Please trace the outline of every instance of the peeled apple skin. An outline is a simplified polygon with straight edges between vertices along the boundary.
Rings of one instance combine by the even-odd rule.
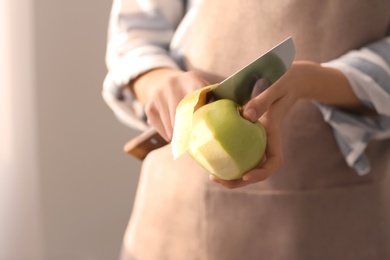
[[[194,91],[186,95],[179,103],[176,109],[175,121],[174,126],[173,133],[173,137],[171,142],[172,152],[174,159],[178,158],[180,156],[188,150],[192,128],[193,115],[196,110],[207,103],[207,93],[213,88],[218,86],[218,84],[214,84]]]
[[[253,123],[243,118],[239,111],[239,105],[232,101],[224,98],[202,106],[193,113],[192,130],[188,148],[188,152],[191,156],[196,161],[211,174],[222,180],[231,180],[241,178],[243,174],[257,166],[260,162],[265,152],[267,138],[265,130],[260,122]]]

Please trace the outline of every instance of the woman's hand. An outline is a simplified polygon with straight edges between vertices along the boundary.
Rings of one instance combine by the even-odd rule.
[[[263,92],[249,101],[244,107],[243,116],[253,122],[260,120],[267,132],[267,146],[264,159],[258,166],[245,174],[241,179],[226,181],[210,176],[211,181],[219,183],[228,188],[236,188],[265,180],[273,174],[281,165],[283,161],[283,156],[281,136],[281,125],[288,112],[298,99],[309,99],[359,112],[367,112],[367,108],[358,100],[345,76],[338,70],[331,68],[323,67],[316,63],[307,61],[299,61],[293,63],[290,69],[276,82]],[[154,126],[164,139],[168,141],[172,139],[174,120],[177,105],[186,94],[210,84],[195,72],[186,72],[172,69],[162,68],[149,71],[133,82],[132,88],[136,96],[145,106],[148,123]]]
[[[281,133],[280,128],[284,118],[288,112],[300,96],[299,81],[299,74],[296,67],[292,66],[284,76],[263,92],[249,101],[244,107],[243,116],[248,120],[254,122],[258,120],[262,123],[267,133],[267,146],[264,159],[256,168],[248,172],[240,179],[230,181],[226,181],[218,179],[213,176],[209,176],[211,180],[221,184],[228,188],[237,188],[261,181],[265,180],[274,172],[279,168],[283,161],[283,155],[281,139]]]
[[[177,105],[186,94],[210,84],[200,76],[194,72],[185,72],[178,70],[162,68],[150,71],[139,77],[132,85],[134,93],[137,97],[145,106],[145,112],[147,116],[148,124],[152,125],[167,142],[171,141],[173,132],[174,119]]]
[[[269,177],[280,167],[283,162],[283,154],[281,136],[281,125],[288,112],[298,99],[309,99],[316,100],[320,102],[345,108],[361,112],[367,109],[361,103],[351,89],[349,83],[343,74],[339,71],[335,69],[323,67],[313,62],[300,61],[302,62],[294,62],[291,68],[275,83],[262,93],[250,100],[244,107],[243,116],[247,119],[253,122],[260,120],[267,132],[267,146],[264,159],[257,167],[247,173],[240,179],[229,181],[224,181],[211,176],[210,179],[215,182],[219,183],[228,188],[236,188],[265,180]]]

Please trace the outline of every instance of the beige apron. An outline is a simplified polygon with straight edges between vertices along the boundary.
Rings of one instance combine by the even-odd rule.
[[[264,182],[233,190],[229,190],[209,181],[208,176],[189,156],[185,155],[176,161],[172,159],[169,145],[151,153],[146,159],[143,166],[133,213],[124,240],[122,259],[155,260],[226,260],[279,259],[283,260],[342,259],[390,259],[390,214],[389,205],[390,141],[372,142],[367,151],[372,167],[371,173],[361,178],[347,166],[336,144],[330,126],[324,122],[320,113],[309,101],[299,101],[286,118],[283,129],[284,165],[272,176]],[[201,5],[195,22],[187,33],[186,62],[188,69],[196,70],[211,82],[217,82],[288,36],[293,36],[297,51],[296,58],[323,62],[337,57],[351,49],[357,48],[382,37],[389,22],[390,1],[380,0],[313,0],[309,1],[297,0],[205,0]]]

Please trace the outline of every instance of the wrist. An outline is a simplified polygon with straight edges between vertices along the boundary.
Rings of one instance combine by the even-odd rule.
[[[295,82],[295,86],[294,86],[297,99],[316,99],[319,87],[318,83],[319,77],[323,77],[322,74],[322,67],[317,63],[309,61],[297,61],[293,63],[291,69],[292,78],[289,82]]]
[[[321,103],[339,107],[345,109],[360,112],[370,112],[357,97],[352,88],[349,81],[343,73],[337,69],[330,67],[326,67],[314,62],[306,61],[297,62],[295,66],[298,71],[298,77],[300,98],[305,99],[314,100]]]

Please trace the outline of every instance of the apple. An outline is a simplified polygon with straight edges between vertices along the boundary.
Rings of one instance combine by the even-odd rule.
[[[267,139],[265,129],[259,121],[253,123],[243,118],[240,112],[243,109],[237,104],[231,100],[221,99],[207,104],[207,93],[217,85],[212,85],[194,92],[184,97],[177,107],[172,144],[172,150],[175,159],[186,152],[208,172],[220,179],[227,180],[231,180],[241,178],[243,174],[257,166],[260,162],[264,155],[266,146]]]

